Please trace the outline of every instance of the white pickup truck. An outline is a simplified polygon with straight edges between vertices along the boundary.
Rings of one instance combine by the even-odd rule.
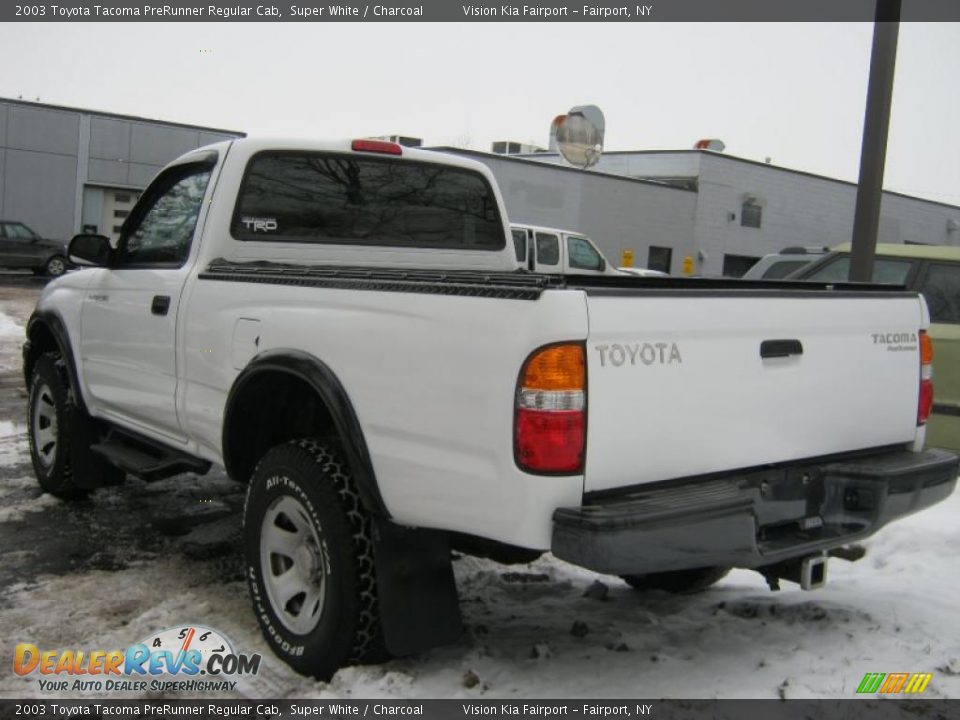
[[[29,323],[24,353],[32,463],[44,490],[72,498],[131,473],[147,480],[218,466],[249,488],[244,514],[247,575],[255,614],[270,645],[297,671],[326,678],[344,664],[457,639],[461,629],[450,547],[505,560],[527,561],[544,552],[642,588],[695,589],[716,580],[730,566],[759,569],[771,583],[790,578],[809,588],[823,584],[826,557],[894,520],[944,499],[956,486],[957,456],[922,447],[932,396],[927,307],[918,294],[868,286],[534,274],[518,262],[498,189],[486,167],[466,159],[366,140],[331,144],[244,139],[192,151],[164,169],[144,192],[114,248],[103,236],[79,235],[70,242],[70,260],[85,268],[48,284]]]

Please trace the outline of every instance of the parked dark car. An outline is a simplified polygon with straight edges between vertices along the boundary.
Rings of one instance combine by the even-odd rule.
[[[62,275],[69,267],[64,241],[44,238],[21,222],[17,221],[0,220],[0,267],[11,268],[28,268],[38,275],[44,274],[54,278]]]

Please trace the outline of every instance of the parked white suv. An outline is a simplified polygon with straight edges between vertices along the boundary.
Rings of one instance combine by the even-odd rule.
[[[742,275],[743,279],[780,279],[785,278],[799,271],[825,256],[831,250],[826,247],[802,247],[798,246],[785,248],[781,252],[766,255],[759,260]]]

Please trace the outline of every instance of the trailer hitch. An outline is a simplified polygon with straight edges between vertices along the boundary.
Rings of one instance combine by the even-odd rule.
[[[757,571],[761,573],[772,591],[780,591],[780,580],[785,580],[799,584],[803,590],[813,590],[821,588],[826,585],[828,556],[825,552],[758,568]]]

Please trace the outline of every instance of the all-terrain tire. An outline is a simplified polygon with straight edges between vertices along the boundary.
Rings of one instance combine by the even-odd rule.
[[[371,519],[361,504],[349,465],[334,448],[312,439],[299,439],[276,446],[265,454],[252,474],[244,509],[245,572],[255,613],[265,637],[274,652],[299,673],[327,680],[341,667],[370,659],[382,649],[375,576]]]
[[[650,590],[661,590],[672,593],[683,594],[700,592],[715,584],[729,573],[730,567],[705,567],[698,568],[641,575],[625,575],[621,578],[635,589],[643,591]]]
[[[72,400],[63,362],[56,353],[48,353],[37,359],[31,381],[28,404],[28,433],[31,458],[35,474],[43,490],[63,499],[77,499],[86,495],[87,491],[76,485],[73,470],[71,437],[68,431],[77,409]]]
[[[65,364],[58,353],[46,353],[37,360],[30,384],[28,407],[28,431],[31,459],[35,474],[43,490],[62,499],[74,500],[86,496],[92,488],[104,485],[114,485],[123,481],[125,474],[94,454],[88,447],[100,438],[96,423],[76,403],[68,378]]]

